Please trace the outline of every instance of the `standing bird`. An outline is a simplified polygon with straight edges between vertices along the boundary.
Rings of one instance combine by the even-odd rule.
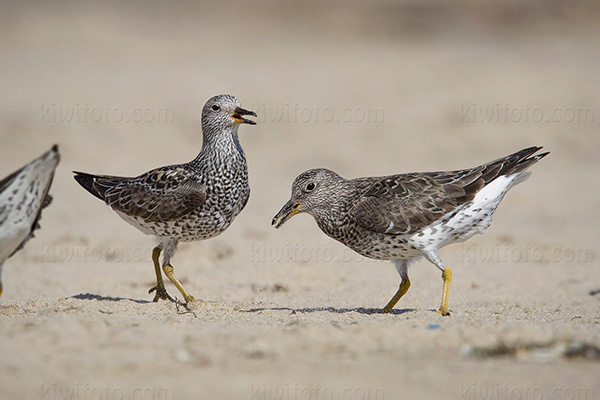
[[[0,181],[0,297],[2,293],[1,273],[4,262],[18,251],[24,247],[28,240],[34,237],[34,231],[40,227],[39,222],[43,208],[47,207],[53,199],[48,193],[53,179],[55,170],[60,158],[58,146],[54,145],[50,150]]]
[[[549,153],[534,155],[542,147],[530,147],[503,158],[470,169],[444,172],[412,173],[380,177],[371,177],[348,180],[327,169],[312,169],[301,174],[293,181],[291,198],[275,216],[272,223],[277,229],[294,215],[305,212],[313,216],[322,231],[365,257],[380,260],[391,260],[400,274],[401,282],[397,292],[381,312],[388,314],[409,288],[408,266],[415,258],[424,257],[442,271],[443,286],[442,301],[438,313],[449,316],[448,297],[452,276],[451,270],[446,267],[438,255],[438,250],[448,244],[465,241],[477,233],[482,233],[491,225],[492,215],[508,190],[513,186],[527,179],[530,173],[524,171]]]
[[[174,274],[170,260],[174,255],[179,241],[194,241],[212,238],[224,232],[246,205],[250,192],[245,154],[238,139],[238,126],[245,123],[255,125],[254,121],[243,117],[247,115],[256,116],[254,112],[243,109],[238,99],[229,95],[219,95],[209,99],[204,106],[201,117],[203,140],[201,151],[195,159],[188,163],[157,168],[134,178],[96,175],[74,171],[76,181],[93,195],[104,201],[123,219],[146,234],[156,235],[160,242],[154,249],[152,255],[157,281],[156,286],[150,289],[149,293],[155,292],[154,303],[160,299],[175,301],[169,295],[165,289],[158,257],[163,251],[162,270],[180,292],[188,305],[197,300],[185,290]]]

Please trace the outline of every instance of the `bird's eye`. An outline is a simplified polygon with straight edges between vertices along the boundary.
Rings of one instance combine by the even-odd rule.
[[[215,104],[214,106],[213,104],[212,108],[211,106],[212,110],[217,111],[221,108],[219,106]]]
[[[314,190],[315,186],[315,184],[311,182],[307,184],[306,189],[307,191],[311,191]]]

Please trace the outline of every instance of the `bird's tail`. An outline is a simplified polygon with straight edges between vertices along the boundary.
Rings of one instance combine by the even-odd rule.
[[[507,157],[507,159],[512,157],[512,163],[509,163],[505,169],[503,175],[507,175],[515,173],[523,172],[542,158],[549,154],[549,152],[547,152],[535,155],[533,154],[542,149],[541,145],[540,147],[532,147],[522,150]]]
[[[534,146],[522,150],[505,157],[489,162],[483,166],[482,176],[486,184],[501,176],[505,176],[514,174],[518,174],[523,172],[542,158],[549,154],[549,152],[533,155],[543,147]],[[518,180],[515,184],[523,181],[529,177],[530,173],[520,174]]]
[[[106,201],[106,193],[109,189],[114,187],[119,184],[124,180],[129,179],[129,178],[110,176],[88,174],[83,172],[73,171],[75,175],[74,178],[80,185],[90,193],[101,200]]]
[[[73,171],[75,175],[74,178],[80,185],[90,193],[101,200],[105,201],[104,193],[100,192],[96,189],[94,184],[96,179],[99,177],[91,174],[75,171]]]

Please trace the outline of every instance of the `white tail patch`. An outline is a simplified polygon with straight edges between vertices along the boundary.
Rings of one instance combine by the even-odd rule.
[[[417,243],[421,249],[438,249],[448,244],[465,241],[477,233],[484,233],[491,223],[493,214],[505,195],[513,186],[526,180],[532,174],[529,172],[521,172],[498,177],[479,191],[471,202],[467,203],[453,215],[441,218],[438,223],[423,230],[424,235],[414,235],[410,239]]]

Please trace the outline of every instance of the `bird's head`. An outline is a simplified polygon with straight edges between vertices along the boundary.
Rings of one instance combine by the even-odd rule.
[[[227,128],[231,128],[235,127],[239,124],[248,124],[255,125],[256,122],[244,117],[249,115],[256,117],[256,113],[242,108],[239,100],[233,96],[229,95],[218,95],[209,99],[204,106],[202,112],[202,125],[203,131],[221,131]]]
[[[344,184],[345,180],[334,172],[327,169],[311,169],[300,174],[294,181],[292,185],[292,194],[290,199],[281,209],[272,220],[272,224],[277,228],[281,227],[285,222],[295,215],[301,213],[305,212],[313,216],[318,221],[327,215],[332,213],[335,206],[335,201],[336,195],[343,194],[346,190]]]

